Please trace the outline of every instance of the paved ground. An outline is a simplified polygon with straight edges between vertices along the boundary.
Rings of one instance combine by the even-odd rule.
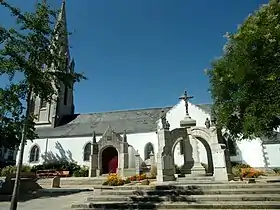
[[[71,208],[71,204],[76,203],[80,203],[86,199],[92,192],[82,192],[80,193],[76,193],[69,195],[60,196],[54,197],[43,197],[22,202],[19,202],[18,206],[18,210],[70,210]],[[10,205],[9,202],[0,202],[0,210],[8,210]]]

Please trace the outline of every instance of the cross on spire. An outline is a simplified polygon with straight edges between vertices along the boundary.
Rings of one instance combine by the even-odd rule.
[[[188,107],[188,103],[189,99],[192,99],[193,97],[194,96],[190,96],[187,94],[187,90],[185,90],[183,96],[182,96],[178,99],[183,100],[184,100],[185,104],[186,111],[186,115],[189,116]]]

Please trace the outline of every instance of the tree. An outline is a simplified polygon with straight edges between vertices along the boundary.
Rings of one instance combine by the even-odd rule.
[[[21,143],[16,180],[11,203],[11,210],[17,209],[17,200],[19,187],[20,173],[25,142],[27,138],[31,140],[36,137],[33,120],[35,116],[30,115],[30,110],[33,97],[40,96],[43,100],[50,101],[55,99],[55,97],[60,90],[59,84],[61,83],[67,86],[71,86],[73,82],[78,82],[83,79],[87,79],[83,75],[71,71],[69,63],[68,46],[66,39],[68,33],[63,21],[56,22],[58,11],[51,9],[46,3],[42,4],[38,3],[34,13],[23,13],[17,8],[12,6],[5,1],[0,1],[0,4],[8,9],[16,20],[18,28],[7,29],[0,26],[0,44],[4,46],[0,51],[0,75],[7,75],[9,78],[9,84],[4,88],[0,89],[0,116],[1,120],[0,124],[1,140],[2,144],[10,146]],[[21,79],[18,81],[14,79],[18,74]]]
[[[225,46],[223,56],[213,62],[211,68],[208,72],[210,79],[210,88],[214,102],[213,109],[217,118],[217,125],[226,129],[234,136],[242,139],[265,136],[270,136],[273,132],[280,124],[280,33],[280,0],[271,0],[268,4],[263,6],[253,14],[249,16],[234,34],[227,34],[228,41]]]

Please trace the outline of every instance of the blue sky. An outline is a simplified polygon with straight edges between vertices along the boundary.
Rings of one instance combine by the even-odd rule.
[[[209,85],[208,79],[203,70],[209,67],[211,60],[221,55],[223,46],[226,40],[222,37],[225,32],[234,32],[239,24],[252,12],[258,8],[260,4],[268,3],[268,0],[214,0],[208,1],[170,0],[66,0],[67,7],[68,29],[74,32],[70,38],[71,54],[76,60],[76,71],[83,72],[89,79],[80,83],[75,86],[75,98],[76,112],[88,112],[169,106],[178,102],[178,98],[187,87],[190,94],[194,96],[193,103],[211,103],[211,97],[208,91]],[[32,10],[35,4],[35,0],[24,1],[20,0],[8,0],[26,11]],[[0,23],[10,27],[14,24],[10,16],[0,7]],[[61,0],[48,0],[51,5],[55,7],[60,6]],[[0,84],[5,83],[4,79],[0,77]]]

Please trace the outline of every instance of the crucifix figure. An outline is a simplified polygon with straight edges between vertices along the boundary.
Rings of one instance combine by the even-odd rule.
[[[189,116],[188,109],[188,103],[189,99],[193,98],[193,96],[188,96],[187,92],[185,89],[184,93],[185,94],[178,99],[181,99],[185,101],[186,115],[187,116]]]

